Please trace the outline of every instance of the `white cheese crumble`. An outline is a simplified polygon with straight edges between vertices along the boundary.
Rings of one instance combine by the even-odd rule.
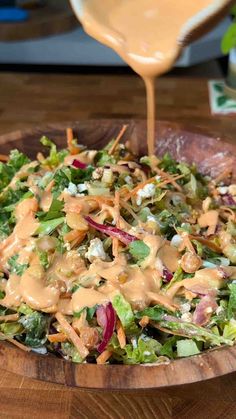
[[[151,215],[148,215],[147,218],[147,222],[152,222],[156,223],[156,220],[155,216]]]
[[[184,303],[180,305],[180,310],[182,314],[184,314],[190,312],[191,308],[191,307],[190,303]]]
[[[81,193],[88,190],[88,188],[86,184],[85,183],[83,184],[78,184],[77,186],[77,190],[80,194]]]
[[[131,186],[133,186],[133,181],[131,176],[127,175],[124,179],[127,184]]]
[[[228,187],[226,186],[221,186],[217,188],[217,189],[220,194],[221,195],[225,195],[228,191]]]
[[[181,236],[177,234],[173,236],[171,240],[171,246],[177,247],[178,248],[181,244],[183,240]]]
[[[102,168],[98,167],[100,168],[96,168],[92,174],[92,178],[96,180],[100,179],[102,177],[104,169],[101,167]]]
[[[90,245],[87,252],[86,251],[85,257],[88,258],[91,263],[95,260],[93,259],[99,258],[103,260],[107,259],[106,258],[106,253],[105,253],[102,241],[98,238],[96,238],[90,241]]]
[[[153,197],[155,194],[156,187],[155,186],[153,183],[149,183],[151,184],[146,184],[143,188],[138,190],[137,195],[137,200],[136,198],[137,205],[141,205],[142,204],[142,200],[144,199]]]
[[[161,179],[161,176],[160,175],[156,175],[155,178],[158,183]]]
[[[189,313],[186,313],[182,314],[181,319],[182,320],[186,322],[192,322],[192,317],[191,313],[187,312]]]

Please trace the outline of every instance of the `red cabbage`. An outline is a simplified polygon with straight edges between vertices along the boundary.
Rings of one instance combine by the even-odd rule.
[[[84,169],[88,166],[86,164],[77,159],[74,159],[72,163],[72,167],[73,166],[78,169]]]
[[[104,233],[105,234],[109,236],[118,238],[120,241],[126,245],[128,245],[132,242],[139,239],[134,236],[115,227],[109,226],[95,222],[90,216],[85,216],[85,218],[89,225],[95,229]]]
[[[223,203],[227,206],[235,206],[236,204],[236,202],[231,194],[228,193],[224,195],[223,194],[222,199]]]
[[[168,283],[172,280],[173,276],[173,274],[165,267],[164,266],[162,275],[163,281],[163,282]]]
[[[102,305],[98,307],[96,311],[97,319],[98,324],[103,328],[103,336],[102,341],[99,345],[97,349],[99,353],[102,353],[106,348],[113,334],[115,327],[116,320],[116,316],[115,312],[111,303],[109,302],[106,306]]]
[[[202,326],[206,325],[209,321],[212,315],[216,310],[218,306],[214,297],[207,295],[203,297],[202,297],[200,302],[197,305],[195,310],[193,314],[193,322],[198,325]]]

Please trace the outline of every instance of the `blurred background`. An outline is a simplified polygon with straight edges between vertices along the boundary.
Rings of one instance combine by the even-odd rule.
[[[69,0],[0,0],[0,135],[19,129],[32,128],[50,123],[97,118],[146,118],[146,97],[143,81],[113,51],[86,35],[73,13]],[[220,118],[215,117],[209,104],[208,81],[226,78],[228,63],[228,55],[222,53],[221,41],[224,35],[228,33],[226,41],[226,52],[236,45],[236,17],[233,31],[229,30],[233,18],[229,14],[209,33],[187,47],[171,72],[157,80],[157,118],[187,124],[192,126],[211,127],[215,130],[224,132],[230,125],[224,115]],[[217,96],[215,101],[229,112],[228,103],[223,87],[216,85]],[[236,93],[236,64],[233,69]],[[236,108],[236,104],[233,104],[233,112]]]
[[[98,43],[86,35],[76,19],[67,0],[0,0],[0,69],[20,69],[31,66],[32,71],[40,68],[41,71],[77,71],[86,70],[82,66],[86,66],[87,70],[96,71],[98,67],[115,71],[126,71],[127,68],[122,60],[110,49]],[[176,65],[175,74],[189,74],[199,76],[219,77],[226,71],[227,65],[227,59],[223,58],[220,45],[222,38],[230,23],[230,17],[227,17],[212,31],[201,39],[187,47]],[[11,10],[11,6],[16,6],[21,9]]]

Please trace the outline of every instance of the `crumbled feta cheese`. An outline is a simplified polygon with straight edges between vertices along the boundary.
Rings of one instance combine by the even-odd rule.
[[[180,310],[182,314],[188,313],[191,309],[191,307],[190,303],[184,303],[180,305]]]
[[[175,247],[179,247],[181,244],[183,240],[181,236],[177,234],[173,236],[171,240],[171,245]]]
[[[74,183],[70,182],[67,189],[66,187],[64,191],[65,192],[72,196],[76,196],[77,192],[77,187]]]
[[[161,176],[160,175],[156,175],[155,178],[158,183],[161,179]]]
[[[95,260],[93,259],[99,258],[103,260],[107,259],[106,258],[106,254],[104,250],[102,241],[98,238],[94,238],[96,239],[91,240],[90,245],[87,252],[86,251],[85,257],[88,258],[91,263]]]
[[[186,322],[192,322],[192,317],[191,313],[187,312],[189,313],[186,313],[182,314],[181,319],[182,320]]]
[[[156,189],[154,184],[152,183],[148,184],[146,184],[143,188],[138,190],[137,195],[137,201],[136,199],[137,205],[141,205],[142,201],[142,199],[150,198],[154,196],[155,194],[155,189]]]
[[[220,194],[221,195],[225,195],[228,191],[228,187],[226,186],[221,186],[217,188],[217,189]]]
[[[80,194],[81,193],[88,190],[88,188],[86,184],[85,183],[83,184],[78,184],[77,186],[77,190]]]
[[[156,219],[155,216],[151,215],[149,215],[148,214],[147,219],[148,222],[152,222],[156,223]]]
[[[234,196],[236,196],[236,184],[233,184],[229,186],[228,189],[229,193]]]
[[[222,306],[218,306],[216,310],[216,315],[219,315],[223,313],[224,311],[223,307]]]
[[[64,247],[67,251],[70,251],[71,250],[70,243],[66,243],[65,242]]]
[[[124,179],[127,184],[132,186],[133,185],[133,181],[131,176],[127,175]]]
[[[92,178],[96,180],[100,179],[102,177],[104,169],[101,167],[97,168],[96,168],[92,174]]]

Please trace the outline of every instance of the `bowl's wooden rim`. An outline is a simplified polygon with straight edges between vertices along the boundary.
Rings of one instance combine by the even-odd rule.
[[[27,353],[5,342],[0,342],[0,367],[11,372],[32,378],[81,388],[107,390],[133,390],[161,388],[192,383],[213,378],[236,371],[236,347],[223,347],[208,351],[202,354],[187,358],[175,360],[167,364],[153,365],[110,365],[76,364],[71,363],[50,354],[46,355],[40,355],[32,352]],[[5,146],[12,147],[15,142],[34,137],[39,137],[43,132],[64,131],[68,125],[76,127],[97,124],[108,127],[112,124],[118,131],[123,123],[128,121],[105,120],[107,121],[93,121],[68,124],[52,124],[44,127],[11,133],[0,136],[0,148],[3,153]],[[184,125],[162,122],[158,124],[161,130],[168,129],[172,132],[177,132],[184,135],[198,137],[211,144],[219,144],[230,152],[236,152],[236,146],[230,141],[222,141],[211,133],[196,128],[190,129]],[[144,127],[144,121],[132,121],[131,125]]]

